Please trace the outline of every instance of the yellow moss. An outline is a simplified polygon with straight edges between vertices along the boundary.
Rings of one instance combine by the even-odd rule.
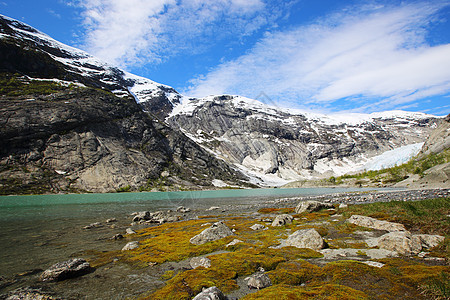
[[[258,212],[264,214],[269,214],[273,213],[282,214],[289,214],[294,212],[295,208],[261,208],[263,209],[259,209]]]
[[[242,298],[244,300],[269,299],[285,300],[298,299],[346,299],[353,300],[368,299],[368,296],[364,293],[346,286],[333,284],[324,284],[324,285],[312,287],[298,287],[287,285],[275,285],[252,294],[250,294]]]
[[[165,272],[161,277],[162,280],[168,280],[174,277],[175,273],[175,271],[173,270],[169,270]]]

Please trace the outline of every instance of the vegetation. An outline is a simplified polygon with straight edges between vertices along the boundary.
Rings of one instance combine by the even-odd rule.
[[[322,180],[321,183],[327,185],[340,185],[352,180],[355,185],[364,185],[362,184],[375,185],[380,184],[384,185],[396,183],[406,179],[413,174],[416,174],[420,176],[424,176],[427,170],[433,167],[441,164],[450,162],[450,149],[447,149],[442,152],[437,154],[432,154],[422,157],[417,157],[412,159],[406,163],[401,165],[379,170],[370,170],[355,174],[348,174],[337,177],[333,176],[327,179]]]
[[[47,80],[31,80],[26,77],[19,75],[21,74],[0,73],[0,96],[13,96],[36,95],[47,95],[71,88],[75,87],[72,85],[68,87],[53,81]]]
[[[322,236],[331,248],[348,248],[361,249],[357,252],[361,257],[365,255],[366,244],[359,240],[353,240],[350,234],[357,230],[368,230],[344,221],[352,214],[360,214],[403,223],[409,230],[429,234],[441,234],[447,237],[445,242],[431,250],[430,255],[449,258],[448,246],[450,203],[450,198],[409,202],[400,201],[353,205],[337,210],[338,215],[331,217],[332,212],[326,210],[313,213],[296,214],[292,224],[280,227],[270,227],[265,230],[254,231],[249,228],[256,223],[265,224],[247,216],[207,216],[194,220],[169,223],[139,231],[140,247],[135,250],[123,252],[100,252],[92,262],[97,266],[110,262],[115,257],[139,267],[146,267],[170,261],[179,261],[197,256],[206,255],[211,259],[211,268],[200,267],[192,270],[169,270],[159,276],[166,281],[166,285],[159,289],[142,295],[141,299],[191,299],[205,287],[216,286],[227,294],[239,288],[238,280],[252,274],[262,267],[272,281],[273,286],[247,295],[241,299],[266,299],[270,298],[289,299],[315,298],[326,299],[447,299],[449,291],[449,279],[450,267],[443,265],[427,265],[426,261],[404,258],[389,258],[377,260],[386,265],[381,268],[372,267],[358,261],[344,260],[317,265],[314,259],[321,258],[321,254],[309,249],[300,249],[292,247],[270,248],[277,245],[293,231],[304,228],[315,228]],[[188,240],[206,228],[204,224],[215,222],[222,219],[229,227],[235,229],[235,235],[216,241],[200,245],[192,245]],[[279,214],[293,211],[290,209],[261,209],[261,213]],[[235,238],[243,241],[232,246],[225,246]]]

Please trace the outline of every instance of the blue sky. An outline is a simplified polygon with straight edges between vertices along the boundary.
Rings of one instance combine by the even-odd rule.
[[[226,93],[255,98],[263,92],[279,106],[326,112],[350,111],[355,112],[370,112],[399,109],[442,115],[450,113],[450,0],[423,1],[353,1],[303,0],[281,1],[257,0],[17,0],[0,0],[0,13],[24,22],[69,45],[77,47],[135,74],[172,86],[185,95],[198,97]]]

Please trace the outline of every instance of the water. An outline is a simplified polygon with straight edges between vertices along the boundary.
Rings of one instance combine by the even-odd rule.
[[[147,210],[152,211],[171,209],[175,210],[179,206],[189,207],[196,213],[204,214],[204,209],[214,206],[241,205],[254,204],[275,198],[326,194],[357,191],[363,191],[363,189],[319,188],[307,189],[263,189],[175,192],[98,194],[45,195],[25,196],[6,196],[0,197],[0,275],[10,278],[16,274],[35,269],[45,269],[54,263],[67,260],[71,257],[78,256],[85,250],[93,250],[104,251],[121,249],[127,241],[108,241],[115,233],[124,233],[131,221],[130,212]],[[115,229],[108,226],[91,230],[82,229],[93,222],[104,222],[109,218],[115,218],[119,221],[114,224]],[[81,287],[80,294],[70,297],[92,299],[82,293],[86,290]],[[103,296],[96,294],[95,298],[107,300],[109,296]],[[110,285],[105,282],[105,290],[110,289]],[[99,290],[97,283],[93,283],[94,289]],[[22,284],[27,285],[31,284],[24,279]],[[129,296],[131,292],[118,298]],[[118,276],[116,269],[114,276]],[[63,286],[71,283],[59,284]],[[131,272],[127,270],[122,272]]]

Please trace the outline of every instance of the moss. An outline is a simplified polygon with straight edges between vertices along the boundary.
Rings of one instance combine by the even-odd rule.
[[[332,284],[326,284],[321,286],[309,287],[295,287],[287,285],[276,285],[246,296],[241,299],[245,300],[268,299],[290,300],[291,299],[360,299],[366,299],[368,298],[366,294],[360,291],[342,285]]]
[[[175,275],[175,271],[173,270],[169,270],[165,272],[161,277],[162,280],[168,280],[174,277]]]
[[[258,213],[265,214],[270,214],[274,213],[281,214],[289,214],[294,212],[295,208],[263,208],[258,210]]]

